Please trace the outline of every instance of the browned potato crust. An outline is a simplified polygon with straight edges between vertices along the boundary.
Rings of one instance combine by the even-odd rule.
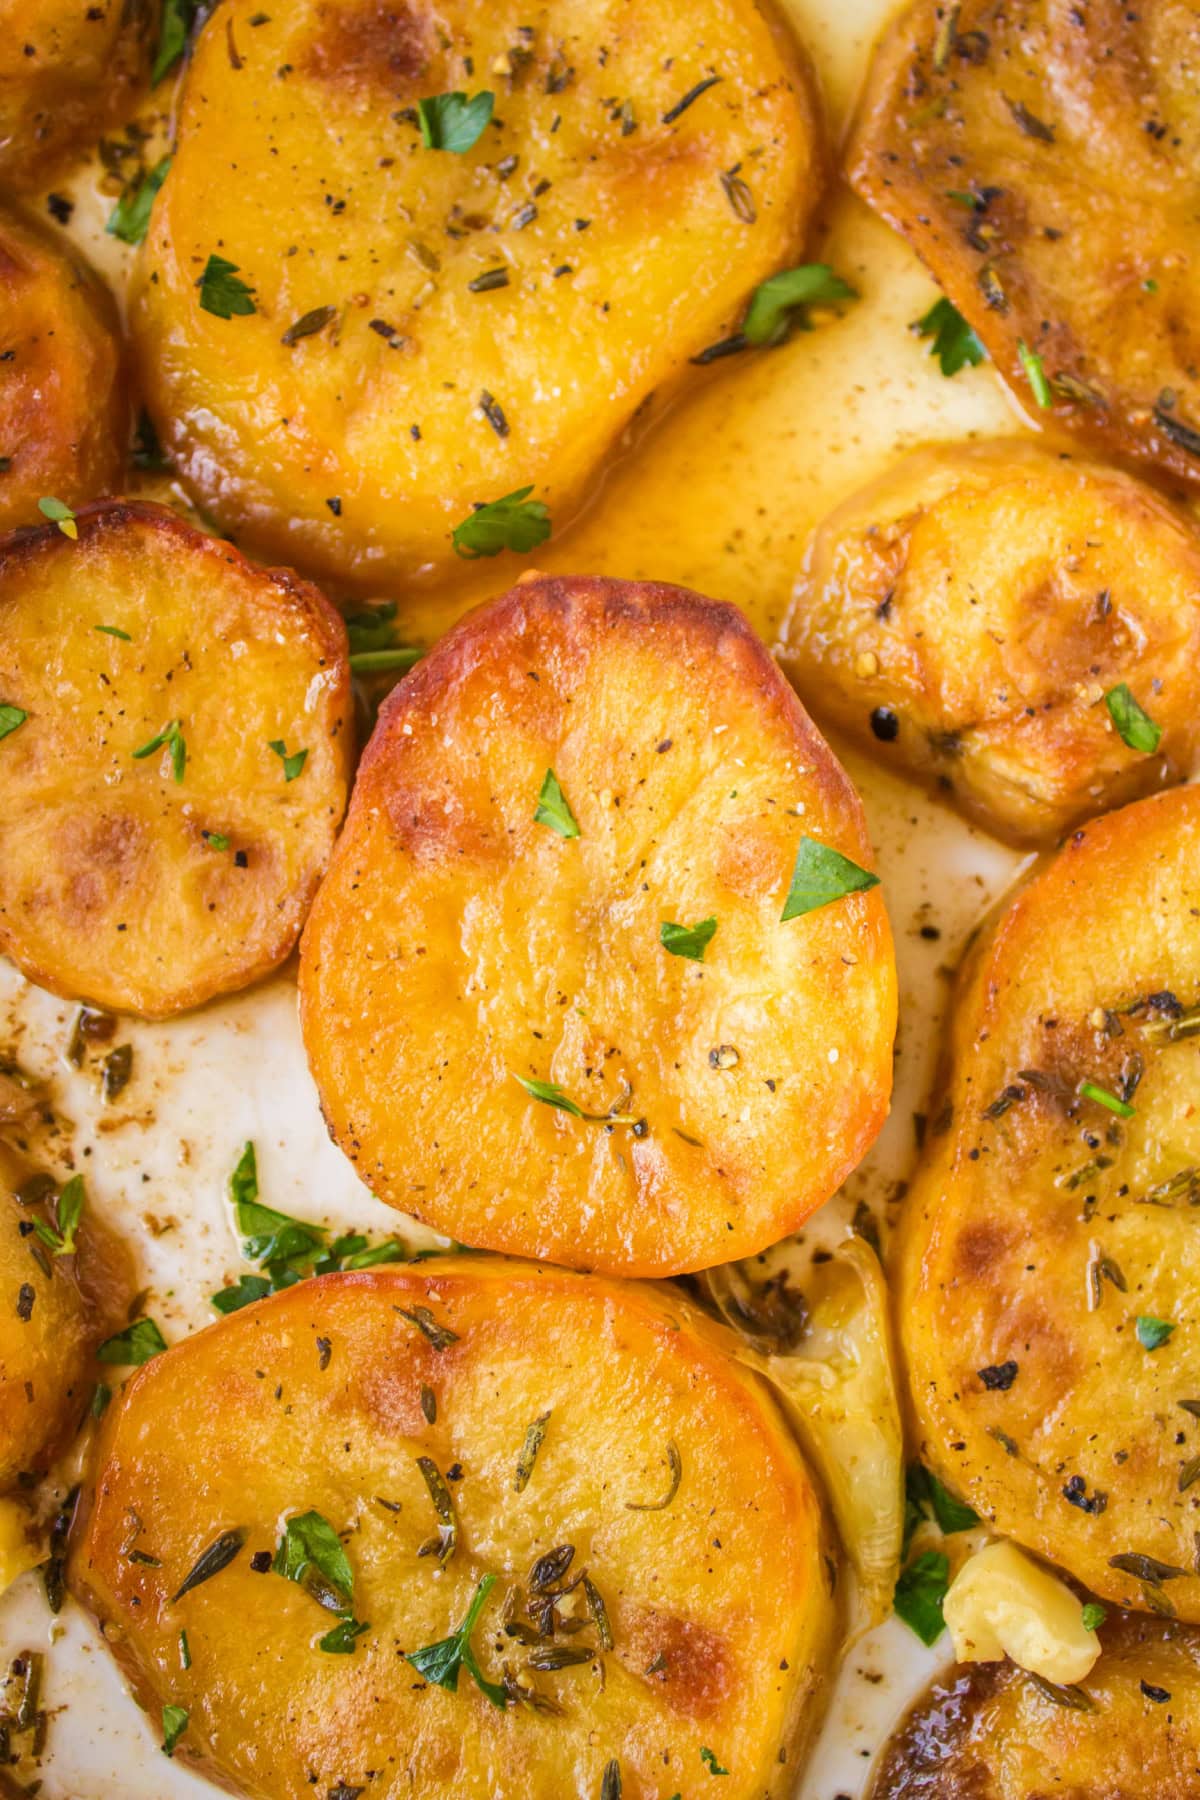
[[[1010,1661],[963,1666],[932,1684],[885,1748],[870,1791],[871,1800],[1022,1800],[1053,1795],[1056,1800],[1197,1800],[1200,1795],[1200,1633],[1167,1620],[1114,1612],[1102,1627],[1104,1654],[1082,1687],[1093,1706],[1068,1705]]]
[[[1200,1620],[1200,1292],[1194,1237],[1200,1192],[1200,789],[1185,788],[1132,805],[1075,832],[1065,849],[1010,905],[979,952],[952,1021],[950,1082],[933,1124],[933,1145],[902,1214],[896,1308],[924,1460],[1002,1533],[1059,1564],[1094,1592],[1122,1604]]]
[[[891,936],[879,891],[852,894],[782,925],[781,912],[802,836],[811,837],[865,866],[871,855],[857,794],[737,610],[660,584],[548,577],[528,579],[460,624],[389,698],[362,762],[347,825],[302,942],[301,999],[306,1045],[332,1133],[375,1193],[465,1242],[612,1272],[663,1275],[755,1252],[796,1227],[859,1162],[888,1108],[896,998]],[[567,839],[534,817],[546,772],[552,769],[580,831]],[[703,963],[664,950],[659,928],[715,919]],[[520,1081],[553,1082],[586,1117],[573,1116],[524,1092]]]
[[[162,507],[113,500],[80,511],[75,542],[53,525],[0,540],[0,699],[28,716],[0,742],[5,804],[0,813],[0,949],[43,987],[115,1010],[162,1017],[251,982],[288,956],[328,858],[345,805],[351,749],[349,681],[344,626],[319,591],[286,571],[264,571]],[[275,743],[306,757],[293,779]],[[179,734],[145,753],[174,724]]]
[[[73,506],[112,490],[121,480],[129,422],[115,309],[107,292],[84,262],[12,211],[0,210],[0,530],[39,521],[38,500],[50,496]]]
[[[867,202],[910,241],[1030,409],[1114,453],[1146,460],[1189,483],[1200,481],[1200,365],[1194,268],[1200,249],[1195,194],[1200,173],[1194,69],[1200,54],[1200,16],[1188,0],[1152,0],[1132,8],[1110,0],[1072,7],[1041,0],[916,0],[885,34],[872,66],[847,156],[848,179]],[[1040,411],[1020,350],[1039,356],[1052,389],[1052,411]]]
[[[674,1296],[543,1269],[462,1259],[307,1281],[192,1337],[143,1368],[105,1419],[90,1512],[69,1572],[157,1726],[162,1705],[185,1706],[189,1721],[176,1753],[257,1800],[300,1800],[366,1786],[420,1800],[559,1800],[567,1793],[599,1797],[609,1762],[618,1762],[624,1800],[711,1794],[702,1748],[719,1762],[723,1800],[787,1795],[830,1647],[832,1579],[814,1487],[767,1389],[723,1354],[726,1335]],[[343,1540],[353,1582],[353,1615],[368,1626],[349,1655],[323,1653],[317,1641],[338,1622],[302,1587],[253,1565],[274,1552],[286,1519],[315,1510]],[[462,1670],[454,1693],[422,1680],[403,1658],[455,1631],[482,1577],[497,1578],[471,1642],[484,1679],[525,1690],[500,1711]],[[457,1539],[442,1571],[426,1546],[438,1520],[417,1458],[425,1455],[452,1500]],[[545,1587],[572,1586],[558,1610],[569,1626],[532,1642],[529,1610]],[[179,1596],[201,1553],[229,1530],[243,1535],[232,1562]],[[572,1549],[561,1578],[530,1581],[535,1561],[564,1544]],[[131,1515],[141,1522],[137,1547],[156,1562],[128,1557]],[[582,1578],[584,1570],[606,1614],[610,1647]],[[545,1435],[531,1460],[526,1435],[536,1419]],[[181,1667],[179,1632],[186,1631],[191,1667]],[[553,1668],[555,1657],[575,1651],[580,1665]]]
[[[102,129],[120,119],[130,105],[134,91],[148,73],[150,45],[160,0],[0,0],[0,180],[9,189],[34,190],[44,188],[63,161],[86,150]]]
[[[1080,819],[1187,776],[1200,750],[1197,668],[1200,663],[1200,541],[1192,522],[1131,476],[1050,453],[1022,439],[975,445],[938,445],[916,452],[837,508],[813,534],[785,632],[780,660],[815,714],[897,764],[939,784],[970,815],[1017,843],[1055,839]],[[1163,732],[1156,755],[1128,747],[1115,729],[1104,695],[1123,682]]]
[[[175,163],[156,205],[132,299],[132,326],[149,403],[164,443],[198,499],[238,539],[368,593],[456,566],[449,534],[475,506],[531,484],[559,527],[580,504],[604,458],[640,405],[687,373],[688,359],[732,331],[755,284],[797,259],[820,186],[816,100],[794,44],[754,0],[563,0],[531,8],[488,1],[299,0],[266,9],[256,0],[226,0],[199,36],[182,98]],[[494,120],[464,154],[423,147],[416,106],[424,97],[493,92]],[[222,318],[202,309],[198,280],[216,252],[254,289],[255,314]]]

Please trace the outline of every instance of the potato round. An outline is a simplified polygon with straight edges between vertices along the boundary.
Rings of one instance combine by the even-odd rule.
[[[1033,1795],[1053,1795],[1062,1800],[1195,1800],[1200,1793],[1200,1633],[1168,1620],[1112,1612],[1101,1629],[1104,1653],[1082,1687],[1093,1707],[1065,1704],[1009,1661],[961,1667],[933,1683],[885,1747],[870,1790],[870,1800],[1029,1800]]]
[[[847,778],[739,612],[675,588],[587,578],[532,578],[469,617],[392,693],[362,761],[348,823],[302,942],[301,1008],[308,1053],[333,1135],[378,1196],[470,1244],[626,1274],[669,1274],[756,1252],[797,1226],[858,1163],[887,1114],[897,993],[890,933],[879,891],[851,894],[783,925],[780,917],[801,838],[808,835],[863,866],[871,859],[860,804]],[[716,929],[699,962],[661,947],[661,925],[712,921]],[[568,837],[534,818],[550,770],[580,834]],[[554,1083],[582,1118],[531,1096],[521,1082]]]
[[[38,500],[50,496],[73,506],[110,491],[121,481],[129,423],[115,310],[107,292],[82,260],[13,212],[0,209],[0,419],[0,530],[39,521]]]
[[[708,1793],[704,1749],[720,1761],[727,1800],[789,1793],[796,1749],[824,1669],[834,1606],[817,1500],[800,1456],[765,1388],[723,1355],[721,1332],[672,1296],[530,1267],[449,1258],[437,1264],[310,1280],[190,1338],[140,1371],[104,1425],[90,1516],[72,1557],[71,1584],[96,1614],[145,1707],[185,1706],[189,1722],[178,1751],[257,1800],[299,1800],[369,1781],[417,1800],[599,1795],[607,1764],[619,1761],[625,1796]],[[337,1623],[301,1586],[253,1569],[251,1559],[274,1551],[285,1519],[316,1510],[343,1539],[353,1575],[353,1615],[368,1625],[349,1656],[321,1652],[317,1639]],[[586,1575],[603,1602],[613,1646],[607,1654],[582,1582],[561,1605],[583,1627],[541,1642],[541,1650],[592,1651],[592,1664],[535,1672],[528,1623],[533,1563],[564,1544],[574,1547],[564,1584]],[[502,1684],[506,1672],[537,1699],[497,1708],[462,1670],[454,1693],[423,1682],[403,1657],[452,1633],[484,1575],[498,1578],[471,1643],[485,1679]],[[428,1456],[452,1497],[458,1540],[443,1569],[422,1548],[439,1523],[417,1459]],[[230,1529],[245,1534],[235,1561],[174,1600],[202,1551]],[[545,1432],[524,1486],[516,1471],[535,1420]],[[127,1558],[131,1513],[142,1522],[138,1544],[157,1564]],[[524,1637],[504,1634],[502,1619],[527,1621]],[[186,1630],[191,1668],[180,1668],[179,1631]]]
[[[160,10],[157,0],[0,0],[0,180],[8,189],[42,190],[63,160],[86,151],[102,129],[119,120],[132,103],[132,94],[148,73],[153,24]]]
[[[978,956],[952,1020],[950,1084],[931,1125],[933,1146],[902,1215],[897,1313],[925,1461],[1003,1534],[1052,1560],[1104,1598],[1200,1621],[1200,1282],[1194,1238],[1200,1186],[1200,790],[1185,788],[1132,805],[1075,832],[1063,852],[1011,903]]]
[[[4,806],[0,813],[0,948],[41,986],[115,1010],[162,1017],[253,981],[289,954],[331,850],[347,792],[351,715],[344,627],[322,594],[286,571],[265,571],[160,506],[106,501],[78,513],[76,542],[53,525],[0,541],[0,701],[27,716],[0,740]]]
[[[1158,0],[1134,8],[1103,4],[1065,8],[1048,0],[962,0],[952,6],[916,0],[886,32],[871,68],[847,158],[849,180],[863,198],[912,244],[1031,412],[1123,456],[1139,457],[1193,484],[1200,480],[1200,373],[1193,347],[1200,320],[1191,269],[1200,250],[1194,195],[1198,176],[1197,99],[1191,71],[1200,52],[1200,20],[1193,5]],[[1030,358],[1037,357],[1050,391],[1039,397]]]
[[[974,445],[939,445],[917,452],[835,510],[813,534],[784,636],[781,660],[813,712],[896,763],[946,787],[965,812],[1019,843],[1053,840],[1078,820],[1188,775],[1200,750],[1195,674],[1200,658],[1200,538],[1191,522],[1133,477],[1013,440]],[[1124,683],[1163,734],[1155,755],[1127,746],[1114,726],[1104,695]]]
[[[640,404],[686,372],[689,358],[733,330],[753,286],[797,257],[819,189],[815,102],[794,46],[752,0],[670,1],[648,10],[633,0],[567,0],[533,15],[486,0],[457,0],[436,10],[425,0],[304,0],[265,10],[254,0],[227,0],[200,35],[185,85],[174,164],[156,205],[132,300],[132,325],[149,404],[176,465],[204,506],[240,540],[367,591],[455,565],[450,533],[474,507],[530,484],[562,525]],[[417,102],[450,93],[493,93],[495,119],[463,153],[423,146]],[[254,290],[255,313],[223,318],[203,309],[197,282],[215,252]]]

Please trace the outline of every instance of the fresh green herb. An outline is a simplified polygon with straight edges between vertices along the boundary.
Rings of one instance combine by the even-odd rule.
[[[574,839],[580,835],[580,828],[577,821],[552,768],[548,768],[541,787],[534,815],[534,822],[547,826],[564,839]]]
[[[93,627],[94,631],[107,635],[125,642],[132,642],[131,635],[123,630],[113,626],[98,624]]]
[[[84,1182],[80,1175],[75,1175],[68,1180],[58,1198],[56,1208],[56,1228],[39,1219],[34,1219],[34,1228],[38,1237],[56,1256],[74,1254],[76,1250],[76,1232],[83,1212],[85,1200]]]
[[[203,271],[196,284],[199,289],[200,308],[219,318],[226,320],[235,315],[243,316],[255,313],[254,289],[239,278],[239,265],[211,253]]]
[[[436,1352],[442,1352],[458,1341],[458,1335],[447,1326],[440,1324],[429,1309],[423,1306],[415,1306],[410,1310],[397,1307],[397,1311],[420,1331]]]
[[[94,1390],[89,1408],[89,1416],[94,1420],[99,1420],[107,1409],[112,1397],[112,1390],[105,1382],[97,1382]]]
[[[234,1559],[246,1541],[246,1533],[238,1527],[220,1533],[201,1553],[180,1586],[172,1597],[172,1604],[177,1603],[184,1595],[211,1579],[226,1568]]]
[[[1123,1118],[1135,1117],[1135,1107],[1096,1083],[1089,1081],[1084,1081],[1079,1084],[1078,1091],[1079,1095],[1100,1105],[1117,1116]]]
[[[814,306],[829,306],[859,298],[857,292],[828,266],[817,263],[780,272],[761,283],[753,293],[742,326],[742,334],[749,344],[759,346],[783,343],[793,328],[812,329],[806,310]]]
[[[132,752],[133,760],[143,760],[164,747],[169,747],[174,779],[177,784],[183,782],[187,758],[187,750],[180,719],[172,719],[151,740]]]
[[[146,236],[154,200],[171,166],[172,157],[168,154],[138,180],[127,187],[109,216],[105,231],[132,246],[142,243]]]
[[[469,99],[466,94],[458,91],[421,99],[416,103],[422,143],[427,148],[463,155],[474,146],[493,117],[494,94],[484,89]]]
[[[600,1800],[622,1800],[623,1786],[619,1760],[613,1757],[606,1765],[603,1774],[600,1792]]]
[[[701,1762],[707,1769],[710,1776],[728,1776],[729,1771],[719,1763],[714,1752],[709,1747],[701,1747],[699,1754]]]
[[[412,667],[424,654],[421,649],[409,646],[397,646],[390,649],[360,652],[350,655],[349,662],[351,672],[358,675],[405,671]]]
[[[61,500],[51,497],[45,497],[38,500],[39,511],[50,521],[56,524],[60,532],[72,541],[76,540],[78,535],[75,512]]]
[[[178,1636],[179,1655],[181,1668],[185,1671],[190,1669],[192,1662],[186,1629],[181,1629]]]
[[[96,1353],[99,1360],[105,1363],[126,1366],[140,1366],[168,1348],[157,1324],[149,1318],[141,1318],[100,1345]]]
[[[290,783],[299,776],[305,765],[308,753],[307,747],[290,754],[287,752],[284,739],[270,741],[268,747],[282,760],[285,783]]]
[[[607,1124],[638,1124],[635,1114],[599,1113],[586,1111],[567,1095],[558,1084],[522,1076],[514,1071],[514,1077],[530,1096],[541,1102],[582,1120]]]
[[[216,852],[227,852],[230,847],[230,839],[226,834],[210,830],[202,831],[202,837],[206,847]]]
[[[782,923],[820,908],[850,893],[865,892],[878,885],[879,877],[863,869],[831,847],[805,836],[800,841],[788,893],[781,916]]]
[[[1046,376],[1041,355],[1029,349],[1024,340],[1018,340],[1018,354],[1038,407],[1044,409],[1052,407],[1053,397],[1050,382]]]
[[[0,740],[17,731],[26,721],[29,715],[26,711],[10,703],[0,703]]]
[[[274,1572],[303,1587],[327,1609],[344,1615],[353,1597],[353,1572],[342,1543],[331,1525],[319,1512],[310,1511],[287,1520],[273,1563]]]
[[[1085,1630],[1094,1632],[1098,1630],[1107,1617],[1107,1609],[1101,1604],[1094,1602],[1089,1602],[1082,1607],[1082,1623]]]
[[[406,1656],[407,1660],[426,1681],[452,1692],[456,1692],[460,1667],[464,1667],[494,1707],[502,1711],[506,1709],[507,1697],[504,1688],[485,1679],[480,1669],[470,1645],[470,1639],[489,1592],[497,1577],[489,1573],[480,1579],[462,1625],[450,1636]]]
[[[322,1651],[331,1654],[353,1654],[356,1639],[370,1628],[369,1622],[360,1622],[349,1616],[341,1620],[318,1640],[318,1648]]]
[[[517,1461],[513,1489],[518,1493],[523,1492],[529,1482],[552,1412],[548,1410],[536,1418],[527,1429],[522,1448]]]
[[[550,535],[551,527],[548,509],[544,502],[532,500],[533,486],[528,484],[494,501],[478,504],[467,518],[459,523],[451,533],[456,554],[469,560],[509,550],[523,554],[542,544]]]
[[[301,340],[318,334],[337,317],[338,307],[330,305],[325,305],[310,310],[295,320],[283,333],[280,341],[289,348]]]
[[[920,338],[932,337],[929,353],[938,359],[943,377],[953,377],[965,366],[977,366],[988,358],[982,343],[965,319],[947,298],[941,297],[912,327]]]
[[[1119,683],[1104,695],[1106,705],[1118,734],[1127,747],[1151,756],[1157,751],[1163,731],[1141,707],[1126,683]]]
[[[931,1646],[941,1635],[944,1628],[943,1603],[949,1584],[949,1559],[943,1552],[927,1551],[920,1555],[901,1572],[894,1589],[894,1611],[927,1646]]]
[[[677,1446],[672,1439],[665,1447],[670,1474],[668,1488],[663,1498],[651,1503],[625,1502],[625,1509],[643,1512],[664,1510],[670,1507],[679,1489],[682,1478],[682,1460]]]
[[[704,962],[706,949],[717,929],[716,917],[710,917],[690,927],[667,921],[660,923],[660,945],[671,954],[699,962]]]
[[[369,607],[345,617],[349,650],[352,657],[359,654],[389,649],[394,645],[394,621],[398,610],[396,602],[392,601]]]
[[[151,76],[152,84],[156,85],[173,67],[183,54],[196,10],[196,0],[165,0],[161,23],[159,41]]]
[[[454,1554],[458,1541],[458,1522],[449,1488],[432,1458],[422,1455],[416,1459],[427,1488],[439,1522],[437,1536],[421,1545],[419,1555],[436,1554],[440,1565],[445,1566]]]
[[[1136,1335],[1139,1343],[1146,1351],[1154,1351],[1166,1344],[1176,1328],[1176,1324],[1150,1315],[1139,1315],[1136,1321]]]
[[[131,450],[131,459],[135,467],[154,472],[165,472],[169,467],[153,422],[148,412],[143,409],[139,414]]]
[[[912,1463],[906,1471],[906,1508],[911,1508],[915,1516],[912,1527],[906,1532],[905,1549],[916,1525],[924,1518],[932,1517],[944,1535],[949,1535],[970,1529],[979,1523],[979,1516],[972,1508],[955,1497],[932,1473],[919,1463]]]
[[[173,1705],[165,1705],[162,1711],[163,1741],[162,1750],[168,1757],[172,1757],[179,1741],[189,1722],[189,1714],[187,1709]]]
[[[211,1296],[210,1303],[221,1315],[227,1315],[266,1297],[274,1291],[271,1281],[265,1277],[244,1273],[236,1283],[227,1286]]]

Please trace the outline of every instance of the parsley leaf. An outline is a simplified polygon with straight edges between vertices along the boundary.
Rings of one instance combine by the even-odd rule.
[[[183,54],[196,9],[196,0],[165,0],[163,10],[159,41],[151,76],[152,85],[156,85],[173,67]]]
[[[423,146],[462,155],[474,146],[493,116],[494,94],[484,89],[469,100],[465,93],[458,91],[421,99],[416,103]]]
[[[1082,1097],[1090,1100],[1121,1118],[1130,1118],[1135,1116],[1136,1108],[1123,1099],[1096,1083],[1086,1080],[1079,1084],[1078,1093]]]
[[[274,1290],[269,1278],[252,1274],[243,1274],[235,1284],[228,1286],[211,1296],[211,1304],[219,1313],[226,1315],[254,1303],[270,1294]]]
[[[392,648],[394,642],[394,622],[398,608],[395,601],[378,604],[345,616],[350,656]]]
[[[944,1630],[943,1603],[949,1584],[949,1559],[943,1552],[927,1551],[919,1556],[901,1572],[894,1589],[894,1611],[927,1646],[933,1646]]]
[[[348,1615],[318,1640],[318,1649],[330,1654],[352,1654],[355,1646],[355,1640],[370,1628],[369,1622],[361,1622]]]
[[[638,1119],[633,1114],[599,1113],[586,1111],[567,1095],[558,1084],[521,1076],[514,1071],[514,1077],[531,1097],[581,1120],[610,1124],[636,1124]]]
[[[149,741],[131,753],[134,760],[145,759],[165,746],[169,748],[174,779],[177,784],[183,781],[186,767],[187,751],[180,719],[170,721]]]
[[[700,1759],[709,1772],[710,1776],[728,1776],[729,1771],[719,1763],[714,1752],[709,1747],[700,1747]]]
[[[1163,731],[1141,707],[1126,683],[1119,683],[1105,694],[1105,703],[1116,730],[1124,743],[1130,748],[1151,756],[1157,751]]]
[[[157,1324],[150,1318],[140,1318],[122,1332],[111,1337],[98,1347],[96,1355],[101,1362],[124,1366],[140,1366],[167,1349],[167,1345]]]
[[[38,508],[46,519],[56,524],[60,532],[72,541],[76,540],[78,535],[75,512],[61,500],[51,497],[45,497],[38,500]]]
[[[107,233],[130,245],[138,245],[145,239],[155,198],[171,166],[172,159],[170,155],[164,157],[137,181],[126,188],[110,214],[105,228]]]
[[[1168,1322],[1150,1315],[1139,1315],[1136,1322],[1136,1335],[1139,1343],[1146,1351],[1153,1351],[1164,1345],[1177,1328],[1174,1322]]]
[[[1053,397],[1050,383],[1046,376],[1041,356],[1030,349],[1023,340],[1018,340],[1018,354],[1038,407],[1044,409],[1052,407]]]
[[[283,739],[270,741],[268,747],[282,760],[285,783],[290,783],[299,776],[305,765],[308,753],[307,748],[301,749],[289,755]]]
[[[29,715],[26,711],[10,703],[0,703],[0,740],[17,731],[27,720]]]
[[[805,836],[801,839],[780,923],[818,909],[850,893],[867,891],[879,884],[878,876],[863,869],[831,847]]]
[[[162,1748],[167,1757],[172,1757],[179,1741],[189,1722],[189,1713],[187,1709],[174,1705],[165,1705],[162,1710],[163,1743]]]
[[[477,505],[470,515],[453,529],[452,539],[456,554],[468,560],[495,555],[505,550],[524,553],[537,547],[550,536],[551,528],[548,509],[544,502],[528,499],[534,490],[531,484],[496,500]]]
[[[987,352],[972,328],[947,298],[942,297],[911,327],[920,338],[931,337],[930,354],[938,358],[943,377],[953,377],[965,366],[977,366],[987,359]]]
[[[76,1233],[84,1210],[85,1194],[83,1178],[77,1174],[68,1180],[58,1197],[56,1207],[56,1229],[38,1218],[34,1220],[34,1229],[41,1242],[47,1245],[56,1256],[74,1254],[76,1250]]]
[[[135,467],[146,470],[158,472],[166,471],[169,467],[153,422],[148,412],[143,409],[138,418],[130,457]]]
[[[580,828],[552,768],[548,768],[543,781],[534,815],[534,822],[547,826],[564,839],[577,838],[580,834]]]
[[[943,1534],[949,1535],[969,1529],[979,1523],[979,1515],[968,1505],[962,1502],[947,1489],[934,1474],[919,1463],[913,1463],[906,1470],[906,1509],[911,1508],[915,1514],[910,1530],[906,1516],[906,1546],[921,1518],[932,1516]]]
[[[257,309],[253,297],[254,289],[240,279],[238,265],[211,253],[205,267],[196,284],[199,289],[200,308],[220,318],[229,319],[232,315],[253,315]]]
[[[132,642],[131,635],[118,627],[102,624],[98,624],[93,627],[94,631],[110,636],[125,642]]]
[[[704,961],[706,950],[717,930],[717,918],[711,917],[689,927],[669,921],[660,922],[660,945],[671,954],[700,962]]]
[[[343,1612],[353,1595],[353,1572],[342,1543],[331,1525],[319,1512],[310,1511],[287,1519],[272,1566],[275,1572],[305,1588],[329,1610]]]
[[[1092,1631],[1097,1631],[1104,1622],[1107,1616],[1107,1609],[1101,1604],[1094,1602],[1089,1602],[1082,1607],[1082,1623],[1085,1630]]]
[[[785,340],[793,328],[811,330],[806,308],[813,306],[830,306],[842,301],[858,299],[858,293],[827,265],[817,263],[779,272],[761,283],[752,294],[742,327],[742,335],[750,345],[777,345]]]
[[[496,1579],[495,1574],[487,1574],[480,1579],[462,1625],[450,1636],[406,1656],[407,1660],[427,1682],[456,1692],[460,1667],[465,1667],[478,1687],[498,1710],[506,1710],[507,1698],[504,1688],[487,1680],[480,1670],[469,1641],[489,1592]]]
[[[260,1203],[255,1149],[252,1142],[246,1142],[230,1180],[230,1196],[234,1205],[236,1225],[243,1240],[243,1253],[251,1261],[272,1263],[318,1252],[324,1247],[327,1236],[325,1228],[299,1221]]]

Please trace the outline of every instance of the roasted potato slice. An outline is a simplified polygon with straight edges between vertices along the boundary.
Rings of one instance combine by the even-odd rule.
[[[345,806],[350,752],[350,697],[344,626],[318,590],[285,571],[264,571],[162,507],[114,500],[87,507],[75,518],[0,540],[0,758],[5,804],[0,813],[0,948],[43,987],[115,1010],[161,1017],[249,983],[289,954],[327,859]]]
[[[8,189],[33,190],[44,188],[62,162],[87,150],[100,131],[121,118],[148,72],[154,22],[161,10],[158,0],[0,0],[0,180]]]
[[[964,1666],[934,1681],[884,1748],[870,1790],[870,1800],[999,1800],[1030,1800],[1030,1796],[1054,1794],[1064,1800],[1193,1800],[1200,1790],[1200,1633],[1165,1619],[1111,1612],[1101,1630],[1105,1652],[1084,1684],[1064,1689],[1045,1684],[1008,1662]]]
[[[38,500],[51,497],[73,506],[107,492],[120,483],[130,425],[115,310],[108,292],[81,259],[9,209],[0,208],[0,530],[39,521]]]
[[[909,241],[982,340],[1002,375],[1040,418],[1054,420],[1112,453],[1142,459],[1193,484],[1200,480],[1200,373],[1195,348],[1200,321],[1191,270],[1200,248],[1194,196],[1200,169],[1193,65],[1200,54],[1200,17],[1191,4],[1160,0],[1136,8],[1104,3],[1072,8],[1041,0],[916,0],[887,31],[873,61],[847,157],[848,178],[862,197]]]
[[[904,1206],[896,1310],[919,1429],[922,1460],[1002,1533],[1049,1559],[1104,1598],[1200,1621],[1200,1274],[1195,1253],[1196,1206],[1200,1203],[1200,790],[1185,788],[1131,805],[1075,832],[1060,855],[1011,904],[978,954],[951,1024],[951,1081],[931,1127],[933,1147]]]
[[[150,407],[176,465],[202,504],[241,540],[367,592],[455,566],[450,533],[475,507],[528,487],[559,525],[579,506],[603,459],[641,404],[686,372],[688,359],[733,330],[754,285],[797,257],[819,188],[815,100],[795,47],[753,0],[705,0],[646,9],[635,0],[561,0],[551,8],[472,0],[394,7],[377,0],[304,0],[265,10],[254,0],[227,0],[200,34],[183,96],[174,166],[156,204],[132,300],[132,327]],[[425,129],[453,135],[448,148],[425,147],[418,103],[453,94],[494,97],[492,122],[435,120]],[[238,272],[204,283],[213,255]],[[228,282],[242,284],[228,317]]]
[[[728,1800],[790,1793],[796,1752],[824,1672],[834,1608],[818,1503],[801,1458],[766,1388],[722,1353],[726,1335],[675,1297],[551,1270],[463,1259],[309,1280],[188,1339],[141,1370],[105,1422],[90,1516],[71,1560],[71,1585],[97,1615],[143,1706],[187,1709],[177,1753],[258,1800],[352,1791],[372,1778],[415,1799],[592,1796],[708,1795],[714,1772]],[[334,1550],[294,1583],[267,1571],[287,1520],[325,1521]],[[442,1683],[405,1660],[457,1631],[475,1595],[483,1597],[468,1664]],[[322,1604],[363,1624],[345,1656],[320,1643],[340,1623]],[[140,1562],[127,1556],[131,1515],[140,1520]]]
[[[801,840],[830,847],[857,868],[871,857],[859,800],[845,775],[737,610],[661,584],[546,577],[527,580],[456,627],[387,700],[362,763],[347,826],[302,942],[301,1003],[307,1049],[333,1135],[378,1196],[467,1243],[613,1272],[663,1275],[758,1251],[799,1224],[861,1159],[887,1113],[896,1000],[891,934],[879,892],[855,892],[781,923]]]
[[[812,537],[784,635],[781,661],[816,715],[949,791],[963,810],[1002,835],[1029,844],[1055,838],[1078,820],[1188,775],[1200,750],[1196,671],[1200,658],[1200,538],[1190,520],[1132,477],[1016,440],[973,445],[938,445],[915,453],[831,513]],[[1152,722],[1130,745],[1115,727],[1105,695],[1123,686]]]

